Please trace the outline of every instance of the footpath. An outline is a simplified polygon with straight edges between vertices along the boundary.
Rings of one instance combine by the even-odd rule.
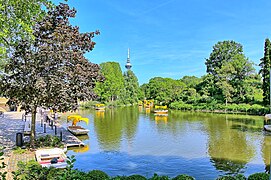
[[[7,179],[13,179],[11,172],[17,170],[17,163],[20,161],[26,162],[30,160],[35,160],[35,153],[30,151],[22,154],[17,154],[11,151],[16,147],[16,133],[24,133],[26,121],[30,121],[32,116],[26,116],[26,120],[23,119],[23,112],[5,112],[3,117],[0,118],[0,144],[1,150],[3,147],[4,155],[4,162],[8,165],[4,170],[8,172]],[[52,135],[60,137],[62,133],[62,140],[67,147],[72,146],[79,146],[84,145],[80,140],[73,135],[58,123],[54,124],[53,127],[49,125],[49,121],[43,121],[41,115],[37,113],[36,120],[36,136],[38,137],[48,135]],[[29,136],[25,136],[23,141],[29,141]],[[44,130],[44,126],[46,127]]]

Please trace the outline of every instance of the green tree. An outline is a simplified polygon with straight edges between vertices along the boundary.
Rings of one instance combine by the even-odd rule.
[[[119,63],[115,62],[107,62],[100,64],[101,70],[101,72],[105,78],[105,81],[103,82],[98,82],[96,87],[95,90],[95,91],[100,98],[101,101],[105,101],[107,102],[116,100],[120,98],[120,96],[124,89],[124,80]]]
[[[123,100],[128,103],[136,103],[138,102],[138,98],[139,94],[140,93],[138,80],[135,74],[131,70],[127,70],[128,71],[124,72],[124,76],[123,74],[124,80],[124,87]]]
[[[216,99],[223,100],[224,98],[225,103],[232,101],[233,102],[242,102],[246,101],[245,82],[250,75],[255,73],[255,69],[253,68],[253,64],[247,59],[243,53],[242,45],[233,41],[222,41],[224,42],[219,42],[213,47],[213,51],[210,55],[209,59],[206,59],[207,73],[213,76],[214,82],[216,86],[216,90],[214,96]]]
[[[187,87],[191,88],[195,88],[199,83],[200,82],[200,78],[199,78],[195,76],[184,76],[184,77],[180,79],[183,83],[185,83]]]
[[[221,41],[223,42],[219,42],[213,46],[213,50],[208,59],[207,58],[205,63],[207,67],[207,73],[214,75],[217,79],[219,69],[223,66],[222,65],[232,60],[233,57],[237,54],[242,54],[243,52],[242,45],[233,41]]]
[[[32,29],[36,22],[42,18],[45,14],[46,9],[51,8],[53,4],[47,0],[34,0],[30,1],[20,0],[0,0],[0,30],[1,28],[0,37],[0,68],[2,69],[4,65],[8,59],[8,53],[11,53],[15,46],[18,45],[18,42],[23,39],[32,39],[34,38]]]
[[[147,99],[153,99],[165,104],[169,104],[171,102],[176,101],[180,99],[181,94],[186,87],[186,86],[182,81],[178,80],[174,80],[170,78],[166,78],[156,77],[151,79],[147,85],[142,85],[142,88],[144,88],[144,91]]]
[[[33,45],[32,41],[22,40],[16,48],[14,53],[12,54],[11,59],[5,67],[6,74],[0,77],[2,82],[0,88],[6,97],[14,99],[16,103],[32,113],[31,132],[31,146],[34,146],[36,116],[37,107],[42,107],[54,109],[61,111],[75,110],[78,106],[78,100],[88,100],[94,97],[93,89],[96,81],[103,80],[99,73],[99,65],[90,63],[84,56],[84,52],[93,50],[95,44],[92,40],[95,34],[94,32],[88,33],[79,33],[79,28],[71,26],[68,18],[75,17],[76,9],[70,9],[68,5],[62,3],[47,13],[42,21],[38,22],[35,26],[33,34],[35,36]]]
[[[270,76],[271,58],[271,44],[269,38],[265,39],[264,53],[264,57],[259,61],[261,61],[260,66],[261,66],[260,73],[262,75],[263,81],[262,87],[263,91],[263,101],[264,105],[269,105],[270,103]]]
[[[205,103],[210,102],[214,99],[214,95],[216,94],[216,88],[214,82],[214,77],[210,74],[208,74],[203,76],[202,75],[200,83],[195,87],[197,91],[201,96],[201,97],[200,101]]]

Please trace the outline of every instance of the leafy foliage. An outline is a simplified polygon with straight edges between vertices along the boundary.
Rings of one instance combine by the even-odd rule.
[[[40,138],[36,139],[35,143],[35,147],[37,148],[42,147],[63,147],[63,145],[59,137],[50,135],[47,135],[43,137],[38,137]]]
[[[152,177],[148,180],[169,180],[171,179],[167,176],[160,176],[156,174],[154,174],[153,177]]]
[[[100,64],[101,70],[101,72],[105,78],[105,81],[101,83],[99,82],[96,84],[95,91],[98,96],[99,96],[101,102],[107,102],[117,100],[119,99],[121,93],[123,92],[124,88],[124,79],[122,75],[121,69],[119,63],[115,62],[108,62]]]
[[[98,170],[93,170],[89,172],[87,173],[89,174],[87,174],[89,178],[90,179],[94,180],[98,180],[102,179],[105,180],[109,180],[110,178],[105,172]]]
[[[89,172],[83,172],[76,169],[74,171],[73,166],[75,160],[74,156],[69,157],[68,163],[68,167],[64,169],[57,169],[52,167],[48,168],[44,168],[35,161],[33,160],[26,163],[22,162],[18,162],[18,170],[15,172],[13,172],[13,177],[15,180],[24,179],[44,179],[52,180],[54,179],[61,180],[68,179],[66,180],[79,179],[87,179],[98,180],[102,179],[107,180],[105,179],[120,180],[134,180],[147,179],[146,177],[139,175],[123,176],[109,177],[105,172],[98,170],[93,170]],[[192,180],[196,179],[191,176],[184,174],[179,175],[173,178],[169,178],[168,176],[161,176],[154,174],[149,180],[170,180],[168,179],[177,180]],[[246,178],[243,174],[238,174],[234,176],[225,176],[219,177],[216,179],[223,180],[245,180]],[[247,180],[269,179],[269,175],[265,173],[256,173],[249,176]]]
[[[18,154],[22,154],[26,152],[26,149],[21,149],[20,147],[16,147],[13,151],[13,153]]]
[[[179,175],[172,179],[173,180],[194,180],[196,179],[191,176],[184,174],[181,175]]]
[[[257,173],[250,175],[248,178],[248,180],[269,180],[269,174],[263,173]]]
[[[269,39],[268,38],[265,40],[264,53],[264,57],[260,59],[261,63],[260,64],[261,68],[260,73],[262,75],[263,81],[262,87],[263,91],[263,102],[265,105],[269,105],[270,103],[270,76],[271,58],[271,43]]]
[[[249,112],[259,114],[266,112],[266,109],[261,106],[262,99],[263,97],[261,88],[262,84],[260,75],[256,74],[252,63],[244,56],[242,45],[233,41],[225,41],[215,44],[209,58],[205,62],[208,74],[198,78],[194,76],[185,76],[179,80],[175,80],[168,78],[157,77],[150,79],[149,83],[144,84],[140,87],[145,99],[154,99],[159,103],[168,104],[171,108],[189,110],[210,110],[221,109],[235,112],[236,111]],[[249,107],[253,104],[259,104],[259,106]],[[225,106],[221,105],[225,102]]]
[[[245,82],[254,74],[254,69],[251,62],[247,59],[243,53],[242,45],[233,41],[225,41],[219,42],[213,47],[213,50],[208,59],[206,59],[207,73],[213,76],[216,91],[215,92],[218,98],[220,93],[224,96],[220,96],[220,100],[225,100],[226,104],[229,102],[238,102],[236,101],[242,102],[246,101],[247,96],[246,95],[246,91],[248,84]]]
[[[3,162],[4,158],[2,156],[4,155],[4,151],[3,153],[1,148],[0,156],[0,160],[1,164],[0,163],[0,168],[1,172],[0,170],[0,176],[2,180],[5,180],[6,178],[7,172],[3,171],[1,171],[5,168],[6,168],[7,165]]]
[[[22,105],[28,111],[32,112],[31,137],[31,143],[33,147],[35,131],[35,119],[36,109],[38,106],[62,111],[75,110],[78,106],[78,100],[87,100],[92,99],[96,96],[93,91],[96,81],[100,81],[104,78],[99,74],[99,65],[90,63],[84,56],[84,53],[93,49],[95,44],[92,40],[95,34],[99,34],[99,32],[79,33],[79,28],[71,26],[68,18],[75,17],[76,9],[70,9],[68,5],[62,3],[47,13],[42,20],[36,23],[33,33],[35,38],[34,42],[26,40],[20,41],[11,57],[10,61],[5,67],[5,74],[1,78],[2,82],[0,88],[4,96],[13,99],[18,105]]]
[[[122,95],[122,98],[125,104],[132,104],[138,102],[138,98],[139,94],[140,93],[138,80],[136,76],[133,72],[132,70],[128,70],[124,73],[123,78],[124,76],[124,91]]]
[[[32,34],[33,32],[32,28],[36,22],[36,21],[41,19],[45,14],[46,9],[50,9],[53,5],[50,1],[46,0],[34,0],[30,1],[20,0],[0,0],[0,30],[1,28],[0,37],[0,69],[2,69],[4,64],[8,62],[8,54],[11,53],[20,40],[25,39],[30,39],[30,40],[34,38]]]

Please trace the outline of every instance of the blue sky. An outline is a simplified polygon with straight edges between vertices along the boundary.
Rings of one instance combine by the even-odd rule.
[[[119,62],[123,71],[125,71],[125,65],[127,57],[127,49],[130,48],[132,69],[138,78],[140,84],[147,83],[151,77],[169,77],[175,79],[179,79],[186,75],[195,76],[200,77],[206,73],[205,59],[208,58],[212,50],[213,45],[219,41],[228,40],[233,40],[243,45],[245,55],[252,61],[259,65],[259,60],[263,55],[264,38],[270,38],[271,28],[271,1],[269,0],[203,0],[69,0],[68,4],[72,7],[76,7],[77,13],[76,17],[71,21],[73,25],[79,26],[81,32],[90,32],[99,29],[101,34],[93,39],[97,43],[93,51],[85,55],[91,62],[99,64],[103,62],[112,61]]]

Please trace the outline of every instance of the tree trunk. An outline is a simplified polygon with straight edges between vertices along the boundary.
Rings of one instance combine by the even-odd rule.
[[[34,107],[31,111],[32,116],[31,121],[31,126],[30,141],[30,147],[33,148],[34,148],[35,140],[35,134],[36,130],[35,132],[36,120],[36,109],[38,108]]]

